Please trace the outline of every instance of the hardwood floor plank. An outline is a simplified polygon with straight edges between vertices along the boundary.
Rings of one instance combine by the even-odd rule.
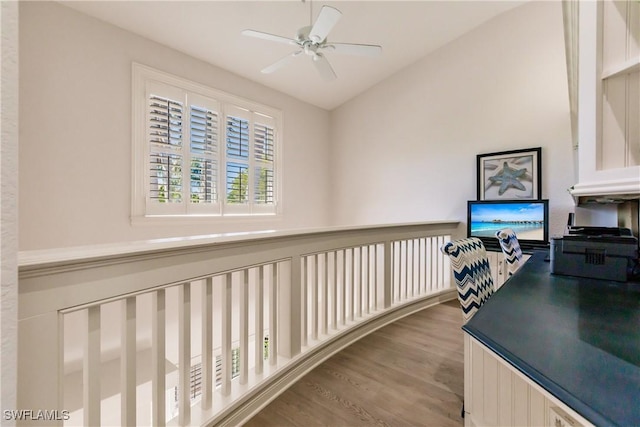
[[[376,380],[383,384],[385,389],[388,393],[379,401],[373,400],[370,396],[366,396],[371,404],[391,406],[398,412],[402,413],[405,406],[419,403],[428,407],[435,412],[446,416],[450,416],[450,410],[442,412],[443,405],[449,405],[454,404],[454,414],[459,413],[458,402],[461,402],[462,396],[452,391],[435,378],[438,374],[423,371],[412,367],[396,366],[386,369],[380,364],[376,363],[372,365],[361,361],[357,366],[349,366],[352,372],[371,377],[371,372],[376,372]],[[350,362],[358,363],[356,354]],[[462,387],[461,381],[458,387]],[[459,370],[462,371],[462,365]]]
[[[249,427],[268,426],[453,426],[463,426],[463,420],[460,416],[463,396],[463,349],[462,318],[458,302],[454,300],[431,307],[388,325],[358,341],[322,363],[283,393],[245,424]]]

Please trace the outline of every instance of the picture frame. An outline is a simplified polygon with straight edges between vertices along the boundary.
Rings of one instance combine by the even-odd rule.
[[[523,149],[483,154],[477,155],[477,200],[540,200],[541,196],[541,147]]]

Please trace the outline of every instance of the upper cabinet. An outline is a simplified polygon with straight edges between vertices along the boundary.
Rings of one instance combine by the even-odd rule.
[[[602,101],[600,146],[601,158],[599,168],[604,170],[640,166],[640,1],[607,1],[600,4],[602,38],[600,79],[599,84],[601,91],[600,97]]]
[[[577,88],[572,97],[572,105],[577,105],[578,181],[571,192],[578,200],[632,198],[640,197],[640,0],[620,1],[600,1],[566,1],[564,10],[567,45],[570,91],[577,73]],[[577,72],[569,59],[577,55]]]

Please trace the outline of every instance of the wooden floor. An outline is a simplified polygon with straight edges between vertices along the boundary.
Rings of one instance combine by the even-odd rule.
[[[278,426],[460,426],[464,423],[460,415],[463,396],[463,352],[462,317],[458,302],[455,300],[429,308],[400,320],[367,336],[330,358],[306,375],[244,425],[249,427]]]

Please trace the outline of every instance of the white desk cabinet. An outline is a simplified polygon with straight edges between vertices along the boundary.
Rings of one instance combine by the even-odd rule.
[[[493,352],[466,333],[464,337],[465,367],[464,378],[465,388],[464,395],[465,417],[464,421],[466,427],[495,426],[548,426],[553,427],[560,426],[573,427],[593,425],[519,372]]]

